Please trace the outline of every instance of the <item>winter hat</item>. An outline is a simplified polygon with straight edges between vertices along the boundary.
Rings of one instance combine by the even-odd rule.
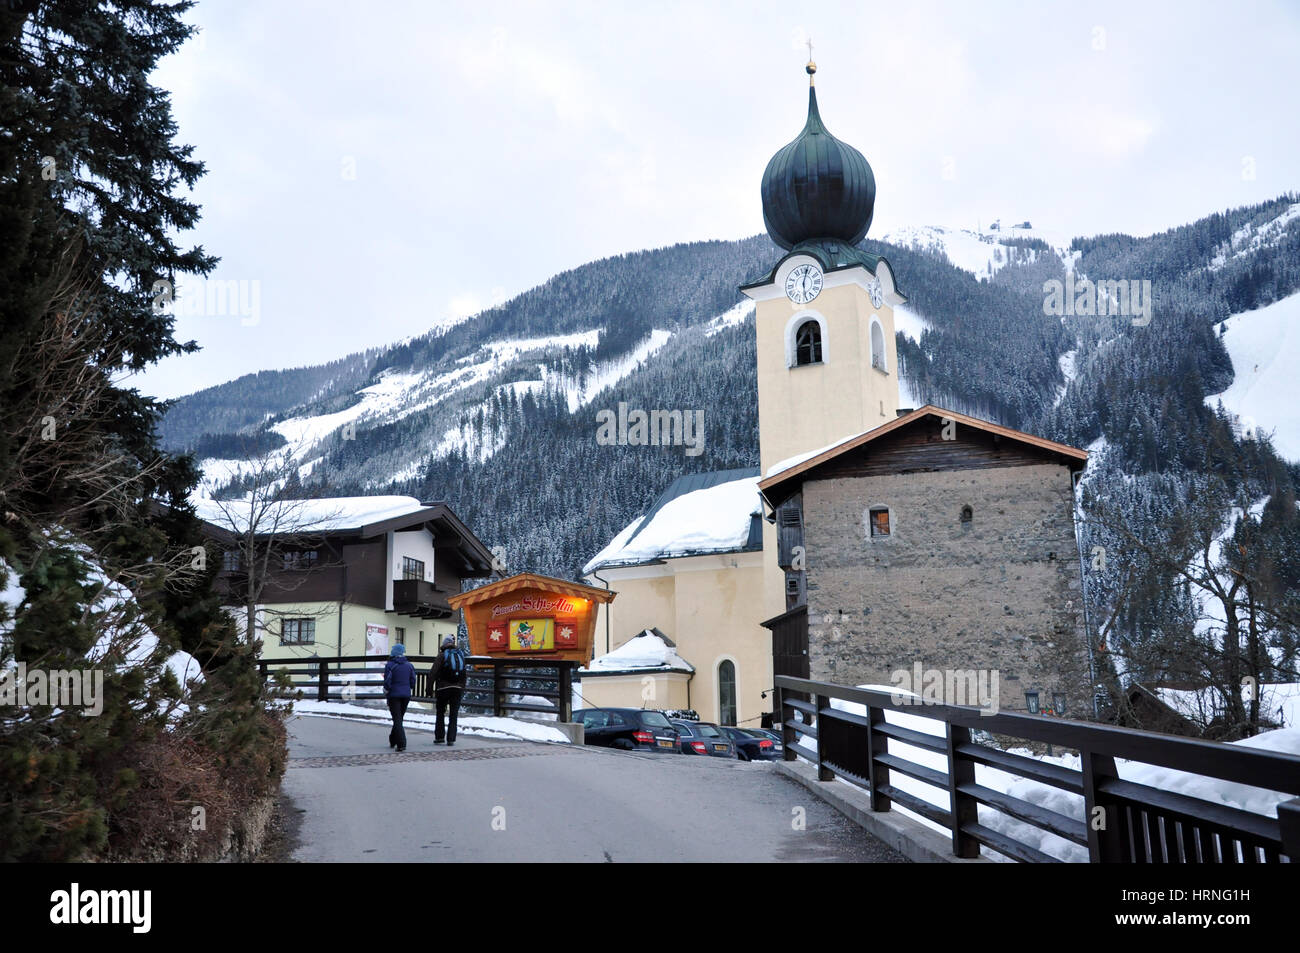
[[[401,657],[405,655],[405,647],[400,643],[392,645],[391,654],[394,657]]]
[[[456,645],[456,637],[449,635],[444,637],[441,644],[441,648],[454,648]]]

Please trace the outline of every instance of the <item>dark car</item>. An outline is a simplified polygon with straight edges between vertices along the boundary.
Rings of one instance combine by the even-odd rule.
[[[735,759],[736,755],[735,747],[730,738],[716,725],[710,723],[675,720],[671,722],[680,734],[680,749],[682,753]]]
[[[675,753],[678,749],[678,733],[667,718],[658,711],[627,708],[603,708],[599,709],[581,709],[573,712],[574,719],[584,725],[584,742],[589,745],[610,747],[625,750],[648,750]]]
[[[721,726],[721,731],[729,737],[735,745],[738,757],[744,761],[779,760],[783,758],[783,745],[778,741],[774,741],[759,729],[745,729],[729,726]]]

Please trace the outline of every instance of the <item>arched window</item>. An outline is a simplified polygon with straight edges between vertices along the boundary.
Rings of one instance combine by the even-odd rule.
[[[795,344],[796,366],[822,363],[822,351],[821,332],[819,323],[814,320],[808,320],[799,327],[796,333]]]
[[[878,321],[873,320],[871,324],[871,360],[872,366],[884,372],[888,371],[886,359],[885,343],[882,326]]]
[[[718,672],[719,724],[735,726],[737,717],[736,706],[736,687],[735,664],[730,659],[725,659],[718,665]]]

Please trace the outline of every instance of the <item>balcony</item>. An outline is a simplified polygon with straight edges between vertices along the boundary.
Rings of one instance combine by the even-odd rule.
[[[436,588],[429,581],[408,579],[398,579],[393,581],[393,611],[398,614],[407,615],[425,619],[446,619],[452,617],[453,611],[447,601],[447,594]]]

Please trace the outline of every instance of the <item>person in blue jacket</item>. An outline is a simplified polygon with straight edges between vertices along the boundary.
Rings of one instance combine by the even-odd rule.
[[[405,647],[399,643],[393,646],[385,668],[384,681],[384,692],[393,721],[393,725],[389,737],[390,748],[394,748],[400,752],[406,749],[406,737],[403,725],[403,719],[416,685],[416,670],[405,654]]]

